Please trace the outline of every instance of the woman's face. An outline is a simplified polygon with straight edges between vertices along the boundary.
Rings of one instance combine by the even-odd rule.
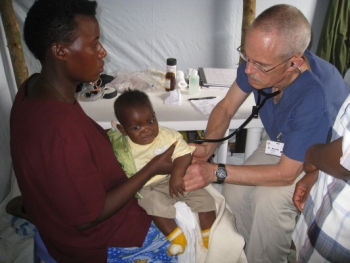
[[[78,82],[88,83],[89,82],[93,82],[97,80],[104,69],[104,63],[103,58],[108,54],[100,42],[100,35],[99,24],[94,16],[88,16],[78,15],[75,19],[76,19],[78,26],[74,36],[74,41],[66,46],[67,56],[66,64],[68,73]]]

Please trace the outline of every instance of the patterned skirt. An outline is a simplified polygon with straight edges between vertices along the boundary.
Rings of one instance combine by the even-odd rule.
[[[147,234],[144,242],[142,247],[123,248],[115,247],[108,247],[107,263],[167,263],[165,262],[174,263],[178,262],[177,256],[168,256],[167,249],[170,244],[166,238],[154,224],[152,223]]]

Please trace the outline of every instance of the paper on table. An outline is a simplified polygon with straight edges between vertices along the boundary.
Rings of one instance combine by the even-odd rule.
[[[216,97],[218,98],[210,99],[197,100],[193,100],[189,101],[194,105],[194,107],[198,110],[203,114],[208,117],[213,109],[216,105],[221,99],[222,98]]]
[[[225,68],[199,68],[199,73],[202,80],[204,86],[219,87],[230,87],[235,80],[236,79],[237,69]]]

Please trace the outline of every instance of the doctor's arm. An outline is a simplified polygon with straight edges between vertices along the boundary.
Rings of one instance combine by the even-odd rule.
[[[242,185],[278,186],[291,185],[301,172],[303,163],[289,158],[286,155],[282,154],[280,162],[276,164],[260,165],[230,165],[226,164],[226,167],[228,174],[225,181],[227,183]],[[201,161],[197,161],[189,167],[184,178],[185,182],[186,191],[188,191],[204,187],[210,183],[216,182],[215,170],[217,169],[217,164],[210,163]]]
[[[249,95],[241,90],[238,86],[236,82],[234,82],[224,98],[216,105],[210,115],[206,129],[205,136],[206,139],[218,139],[223,137],[229,126],[230,121],[241,105]],[[196,160],[206,161],[211,157],[215,150],[218,144],[216,143],[208,143],[207,142],[200,144],[191,144],[197,148],[193,155],[195,161]]]

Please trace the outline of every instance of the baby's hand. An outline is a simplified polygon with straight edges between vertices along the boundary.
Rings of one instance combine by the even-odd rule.
[[[178,176],[171,176],[169,183],[169,189],[170,197],[174,198],[174,194],[177,197],[179,197],[179,194],[184,195],[185,190],[184,181],[183,183],[183,178]]]

